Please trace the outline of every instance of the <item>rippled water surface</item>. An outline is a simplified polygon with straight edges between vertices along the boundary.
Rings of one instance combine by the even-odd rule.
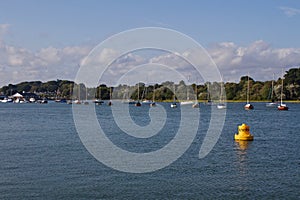
[[[76,131],[72,115],[72,106],[64,104],[50,103],[45,105],[31,104],[0,104],[0,199],[201,199],[206,198],[217,199],[240,199],[244,198],[255,199],[298,199],[300,195],[300,123],[300,104],[289,104],[290,111],[278,111],[274,108],[266,108],[264,103],[254,103],[255,109],[251,111],[245,111],[242,103],[232,103],[228,104],[226,119],[223,131],[217,143],[209,154],[203,159],[198,158],[199,151],[208,127],[211,107],[200,103],[200,122],[190,122],[195,125],[199,125],[199,130],[190,148],[177,160],[167,167],[154,172],[138,174],[120,172],[112,169],[97,161],[84,147]],[[114,121],[110,107],[104,105],[96,107],[97,116],[100,124],[110,140],[119,147],[132,152],[143,153],[158,150],[170,142],[174,137],[179,128],[180,118],[180,108],[174,109],[169,108],[169,104],[162,104],[165,108],[167,116],[165,125],[157,135],[146,139],[136,138],[123,133]],[[150,123],[149,106],[136,107],[132,106],[128,109],[132,119],[140,126],[144,126]],[[241,123],[247,123],[254,137],[254,141],[241,143],[235,142],[232,137]],[[190,109],[191,115],[197,111],[190,108],[181,109]]]

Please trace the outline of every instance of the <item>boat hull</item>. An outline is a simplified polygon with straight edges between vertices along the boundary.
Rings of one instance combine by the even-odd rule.
[[[266,103],[266,107],[275,107],[279,104],[272,102],[270,103]]]
[[[196,102],[190,101],[184,101],[179,103],[181,104],[179,105],[192,105]]]
[[[177,108],[177,104],[175,103],[173,103],[169,106],[171,106],[171,108]]]
[[[219,109],[226,109],[226,105],[224,104],[218,104],[217,107]]]
[[[286,106],[279,105],[278,108],[278,110],[287,111],[288,109],[288,107]]]
[[[251,110],[254,109],[254,106],[251,104],[247,104],[243,107],[247,110]]]

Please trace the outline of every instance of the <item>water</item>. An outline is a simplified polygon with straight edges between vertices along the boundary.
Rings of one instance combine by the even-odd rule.
[[[183,156],[167,167],[157,171],[143,174],[136,174],[120,172],[112,169],[99,162],[89,154],[81,142],[75,128],[70,105],[50,103],[45,105],[33,104],[0,104],[0,195],[0,199],[208,199],[275,199],[299,199],[300,177],[300,154],[299,145],[300,139],[299,128],[300,104],[288,104],[290,111],[278,111],[274,108],[266,108],[264,103],[254,104],[255,109],[250,111],[243,110],[243,103],[234,103],[228,104],[226,120],[222,134],[212,151],[203,159],[198,158],[199,150],[208,127],[210,116],[210,107],[200,104],[200,127],[195,139],[190,147]],[[168,104],[163,104],[167,111],[167,118],[166,125],[159,134],[147,139],[137,139],[122,133],[113,121],[111,114],[111,108],[105,105],[96,108],[100,124],[107,133],[108,137],[118,146],[133,152],[149,152],[159,149],[171,141],[179,127],[178,125],[180,118],[179,109],[171,109]],[[254,137],[254,141],[246,143],[238,143],[233,140],[233,135],[241,123],[247,123]],[[148,107],[143,106],[139,108],[131,107],[130,112],[134,120],[140,125],[147,125],[150,119],[148,115]]]

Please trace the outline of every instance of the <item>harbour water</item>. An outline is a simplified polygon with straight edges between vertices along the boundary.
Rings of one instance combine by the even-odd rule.
[[[300,139],[299,128],[300,104],[288,103],[289,111],[279,111],[275,108],[267,108],[264,103],[253,103],[255,110],[245,111],[243,107],[245,103],[228,103],[227,108],[226,120],[221,136],[212,150],[205,158],[199,159],[199,149],[208,128],[211,107],[200,103],[200,119],[199,128],[196,137],[188,150],[180,158],[170,165],[160,170],[152,172],[139,174],[116,171],[97,161],[84,147],[76,131],[72,115],[72,106],[66,104],[50,103],[48,104],[0,104],[0,195],[0,199],[243,199],[299,199],[300,195]],[[149,152],[160,148],[167,144],[174,136],[179,126],[180,116],[180,107],[172,110],[166,102],[164,106],[167,114],[166,126],[159,135],[146,139],[137,139],[124,134],[113,121],[111,107],[104,105],[96,107],[97,115],[101,125],[108,135],[112,142],[124,149],[134,152]],[[135,107],[131,104],[130,113],[133,120],[140,125],[146,125],[149,121],[149,106]],[[254,136],[254,141],[241,143],[235,142],[233,137],[241,123],[247,123],[250,127],[250,131]],[[75,106],[95,106],[91,105],[73,105]]]

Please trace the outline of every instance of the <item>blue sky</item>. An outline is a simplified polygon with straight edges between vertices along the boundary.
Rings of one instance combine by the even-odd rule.
[[[300,65],[300,60],[295,57],[299,55],[300,43],[300,1],[275,1],[271,0],[259,1],[245,1],[235,0],[223,1],[219,0],[205,1],[174,1],[169,0],[161,1],[156,0],[146,1],[133,0],[129,1],[77,0],[72,1],[64,0],[54,0],[50,1],[42,0],[1,0],[0,5],[0,58],[6,56],[12,57],[10,61],[0,61],[0,85],[37,78],[45,80],[56,78],[66,78],[71,79],[77,70],[61,66],[62,63],[72,65],[79,63],[89,50],[108,37],[119,32],[134,28],[152,26],[168,28],[181,32],[191,37],[209,50],[213,55],[217,50],[224,49],[224,43],[227,49],[228,44],[232,45],[231,50],[251,53],[250,48],[256,45],[260,48],[267,49],[279,56],[278,60],[282,61],[281,55],[289,53],[285,60],[273,68],[276,73],[283,67],[287,68]],[[238,81],[240,75],[248,71],[246,68],[250,66],[242,62],[240,68],[236,69],[228,63],[219,63],[224,70],[242,71],[239,73],[227,73],[227,80]],[[67,48],[81,49],[81,53],[74,54],[73,59],[62,57],[56,58],[56,66],[53,60],[40,56],[60,52]],[[254,69],[272,67],[273,62],[261,61],[261,59],[252,61]],[[263,80],[272,77],[272,68],[253,75],[254,79]],[[32,72],[23,77],[18,71],[22,70],[29,71],[34,68]],[[39,62],[31,62],[24,57],[39,58]],[[38,72],[38,63],[43,62],[45,69]],[[46,72],[50,75],[39,76]],[[8,52],[9,47],[15,49]],[[58,69],[64,69],[63,73]],[[14,61],[13,58],[20,58]],[[252,56],[247,55],[247,59]]]

